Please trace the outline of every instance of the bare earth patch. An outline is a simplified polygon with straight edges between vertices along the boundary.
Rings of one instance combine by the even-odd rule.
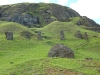
[[[69,70],[57,68],[51,68],[53,67],[49,68],[46,70],[46,74],[47,73],[46,75],[83,75],[84,74],[78,73],[76,73]]]

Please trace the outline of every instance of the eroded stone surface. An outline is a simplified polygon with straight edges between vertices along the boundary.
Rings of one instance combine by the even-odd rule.
[[[48,57],[55,57],[68,58],[74,58],[74,53],[71,49],[66,46],[62,44],[58,44],[54,46],[50,49],[50,50],[48,54]]]

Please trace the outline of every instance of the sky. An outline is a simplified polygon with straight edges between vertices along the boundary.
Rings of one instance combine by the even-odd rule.
[[[25,2],[34,3],[44,2],[45,3],[54,3],[59,4],[65,6],[67,6],[73,9],[78,12],[81,16],[86,16],[91,19],[92,19],[99,24],[100,24],[100,8],[99,10],[100,4],[100,0],[2,0],[1,2],[0,0],[0,5],[12,4]]]

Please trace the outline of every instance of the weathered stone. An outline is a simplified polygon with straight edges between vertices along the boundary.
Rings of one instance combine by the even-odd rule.
[[[88,36],[86,31],[84,34],[84,39],[87,40],[88,40]]]
[[[6,5],[6,8],[3,8],[3,6],[0,7],[0,20],[2,20],[16,22],[29,27],[37,27],[37,24],[38,26],[39,24],[38,28],[39,27],[46,25],[56,20],[61,21],[67,21],[70,17],[74,17],[78,16],[76,17],[80,16],[77,12],[72,9],[68,7],[66,7],[56,4],[51,4],[53,3],[48,4],[42,3],[44,4],[38,3],[22,3],[18,4],[13,5],[15,6]],[[11,10],[14,9],[14,11]],[[35,23],[36,25],[34,25]]]
[[[11,32],[5,32],[6,38],[8,40],[13,40],[13,33]]]
[[[25,38],[30,40],[31,39],[31,35],[33,35],[28,31],[24,31],[20,34],[25,37]]]
[[[81,33],[82,32],[78,31],[77,32],[75,35],[76,37],[82,39],[83,38]]]
[[[66,7],[62,8],[62,7],[58,5],[50,4],[51,6],[52,11],[52,15],[56,17],[59,21],[66,21],[71,17],[81,16],[77,13],[77,12],[72,9],[67,7],[66,9]]]
[[[48,4],[42,3],[44,4],[38,3],[22,3],[18,4],[13,5],[15,6],[10,5],[6,5],[5,9],[2,5],[0,8],[0,20],[6,21],[10,21],[19,23],[28,27],[41,27],[46,25],[56,20],[59,21],[69,21],[70,19],[70,17],[80,17],[78,21],[77,20],[76,24],[90,26],[94,27],[96,26],[100,26],[97,23],[90,19],[85,16],[80,16],[80,14],[74,10],[68,7],[63,6],[56,4],[51,4],[53,3]],[[14,11],[11,10],[14,9]]]
[[[56,44],[58,45],[53,46],[50,50],[48,54],[48,57],[55,57],[68,58],[74,58],[74,53],[71,49],[66,46],[61,44]]]
[[[17,14],[14,15],[9,17],[7,17],[7,21],[16,22],[24,25],[30,27],[34,25],[35,24],[39,24],[39,18],[35,16],[27,14],[21,14],[23,15]]]
[[[42,40],[41,31],[39,31],[37,32],[38,36],[37,35],[38,40]]]
[[[80,19],[75,23],[78,25],[84,25],[90,27],[95,27],[99,26],[96,22],[89,18],[85,16],[82,16],[78,18]]]
[[[61,29],[60,31],[60,40],[65,40],[65,36],[63,31]]]

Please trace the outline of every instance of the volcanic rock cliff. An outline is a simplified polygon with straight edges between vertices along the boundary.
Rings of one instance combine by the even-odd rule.
[[[19,4],[6,5],[0,6],[0,20],[4,21],[15,22],[19,23],[28,27],[41,27],[45,26],[45,25],[57,20],[60,21],[69,21],[69,18],[74,17],[80,17],[80,14],[74,10],[68,7],[59,5],[58,4],[48,3],[17,3]],[[95,23],[95,22],[87,18],[88,20],[87,19],[88,24],[98,25]],[[83,20],[82,22],[81,20],[77,22],[78,25],[81,24],[79,25],[83,24]]]

